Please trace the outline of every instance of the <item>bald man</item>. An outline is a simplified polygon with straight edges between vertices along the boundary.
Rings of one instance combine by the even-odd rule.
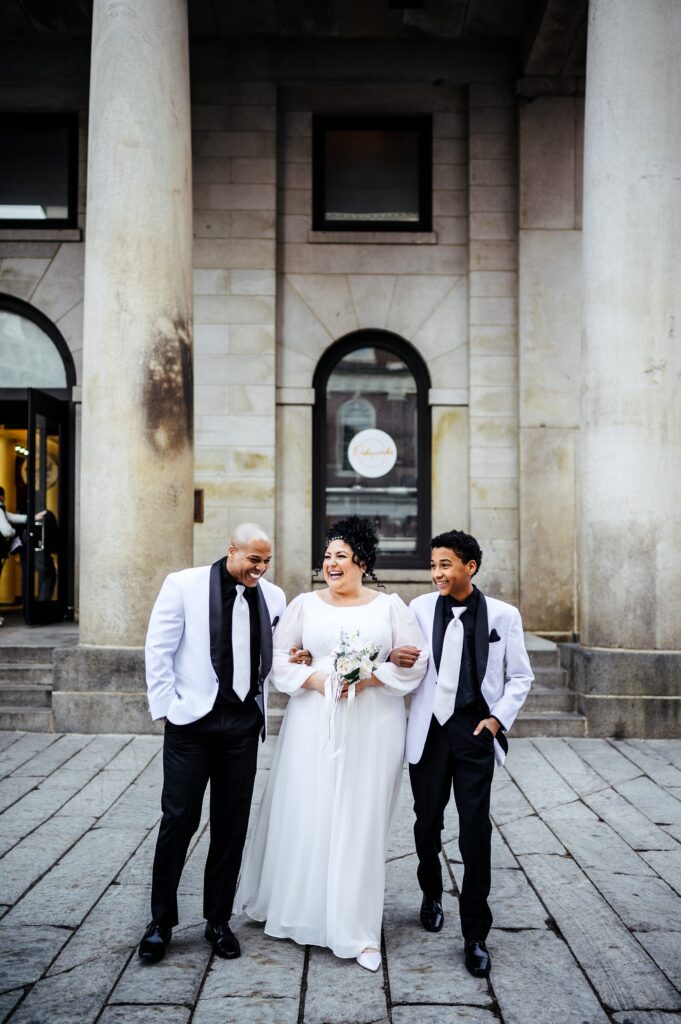
[[[139,957],[150,964],[163,958],[178,918],[177,891],[190,840],[198,828],[206,785],[210,782],[210,843],[204,874],[203,914],[206,919],[205,936],[219,956],[230,960],[240,956],[240,946],[229,925],[245,839],[256,771],[258,736],[267,737],[267,683],[272,660],[272,631],[286,606],[284,591],[263,579],[271,561],[271,540],[258,525],[245,523],[235,529],[225,557],[210,565],[171,573],[163,583],[150,617],[145,649],[148,700],[152,719],[164,721],[162,816],[153,866],[150,922],[139,946]]]

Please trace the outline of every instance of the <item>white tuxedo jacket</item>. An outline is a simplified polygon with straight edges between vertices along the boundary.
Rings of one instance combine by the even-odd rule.
[[[187,569],[171,574],[165,579],[151,613],[145,647],[145,661],[149,708],[153,719],[166,717],[176,725],[186,724],[205,716],[212,708],[218,692],[219,637],[222,626],[222,602],[220,580],[220,560],[213,565]],[[261,629],[260,691],[256,699],[264,718],[263,739],[266,734],[266,717],[268,681],[272,658],[272,631],[287,604],[282,589],[261,578],[257,586]]]
[[[534,678],[525,646],[520,612],[511,605],[493,598],[487,598],[480,592],[476,622],[476,662],[483,696],[490,709],[490,714],[499,719],[506,731],[510,729],[528,693]],[[431,652],[426,674],[412,697],[407,728],[406,755],[408,762],[415,764],[420,761],[431,721],[436,689],[437,673]],[[432,650],[433,627],[438,593],[430,593],[413,599],[410,605]],[[494,744],[496,763],[503,764],[506,750],[496,738]],[[493,630],[500,639],[489,642]]]

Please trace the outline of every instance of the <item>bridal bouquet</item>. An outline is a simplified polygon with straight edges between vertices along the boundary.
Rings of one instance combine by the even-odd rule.
[[[341,629],[338,642],[331,653],[333,661],[334,674],[338,679],[341,691],[344,683],[356,683],[361,679],[370,677],[373,670],[373,664],[378,656],[380,648],[366,643],[362,643],[359,630],[350,635]]]
[[[331,652],[333,669],[326,688],[329,735],[337,705],[341,698],[344,685],[348,683],[351,687],[348,697],[350,704],[354,698],[354,684],[371,675],[381,647],[362,642],[359,630],[351,634],[341,629],[338,642]]]

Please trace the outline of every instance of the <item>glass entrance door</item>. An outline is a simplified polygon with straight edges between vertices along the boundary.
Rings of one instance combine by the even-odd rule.
[[[28,389],[28,424],[26,556],[24,562],[24,617],[29,625],[63,620],[66,616],[68,587],[67,531],[69,452],[69,404],[35,389]]]

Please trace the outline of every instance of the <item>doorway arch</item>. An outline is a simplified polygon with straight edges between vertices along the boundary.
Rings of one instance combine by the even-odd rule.
[[[75,362],[67,343],[57,326],[40,310],[16,296],[0,293],[0,484],[5,490],[7,509],[16,521],[17,545],[0,576],[0,601],[8,610],[20,604],[28,624],[58,621],[72,616],[74,600],[74,465],[73,461],[75,418],[71,394],[77,382]]]
[[[47,316],[34,306],[12,295],[0,293],[0,396],[3,391],[34,387],[50,391],[70,391],[76,384],[76,371],[73,357],[67,343],[58,328]]]

